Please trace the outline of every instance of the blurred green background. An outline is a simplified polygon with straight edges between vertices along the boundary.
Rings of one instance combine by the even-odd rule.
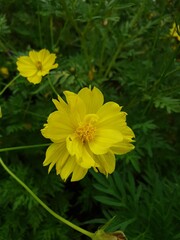
[[[28,150],[2,152],[0,155],[9,168],[35,192],[49,207],[69,220],[90,231],[94,231],[115,216],[107,231],[113,231],[120,230],[124,231],[129,240],[175,240],[180,239],[180,234],[178,230],[180,193],[179,188],[180,178],[178,174],[180,145],[178,141],[180,116],[180,103],[179,99],[180,87],[180,41],[169,34],[174,22],[180,26],[180,2],[171,0],[98,0],[26,0],[0,0],[0,91],[17,75],[16,62],[17,57],[28,54],[29,49],[39,50],[45,48],[57,54],[58,70],[50,74],[51,82],[61,96],[64,89],[76,92],[84,86],[96,86],[103,92],[106,101],[114,101],[120,104],[128,114],[127,119],[128,124],[136,134],[135,150],[123,156],[117,157],[117,164],[116,171],[107,178],[103,175],[90,171],[82,181],[72,183],[68,180],[65,184],[56,174],[54,169],[48,176],[46,167],[41,166],[45,156],[45,148],[36,148]],[[0,97],[0,104],[2,111],[2,117],[0,121],[0,149],[10,147],[39,144],[49,142],[41,136],[40,130],[47,119],[49,113],[55,110],[51,98],[56,98],[45,77],[39,85],[30,84],[25,78],[19,77]],[[6,173],[4,169],[0,168],[0,240],[53,240],[86,239],[86,237],[60,223],[39,206],[26,191]]]

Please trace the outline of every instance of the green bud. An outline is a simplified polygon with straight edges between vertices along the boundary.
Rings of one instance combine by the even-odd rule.
[[[91,239],[94,240],[127,240],[127,239],[122,231],[118,231],[110,233],[107,233],[105,232],[101,229],[96,232],[95,233],[93,238]]]

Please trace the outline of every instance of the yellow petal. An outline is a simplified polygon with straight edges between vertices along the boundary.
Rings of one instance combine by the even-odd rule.
[[[41,132],[44,137],[49,138],[54,142],[60,142],[64,141],[65,142],[67,137],[74,131],[73,127],[67,114],[64,113],[64,114],[58,111],[54,111],[56,112],[51,113],[48,118],[48,124],[45,125],[45,128],[42,129]]]
[[[49,68],[54,64],[56,57],[56,55],[52,53],[50,53],[47,49],[43,49],[39,51],[38,54],[38,58],[40,62],[41,62],[43,67],[45,68]],[[55,65],[58,66],[58,64]]]
[[[38,52],[37,52],[33,50],[29,52],[29,56],[32,62],[36,65],[38,61],[39,62],[40,61],[38,56]]]
[[[58,67],[58,64],[53,64],[55,65],[50,64],[46,65],[48,64],[42,66],[42,70],[40,71],[42,76],[44,76],[49,73],[49,71],[53,69]]]
[[[92,155],[88,149],[88,145],[83,143],[79,138],[74,135],[71,135],[66,139],[67,149],[70,155],[75,156],[76,158],[77,163],[82,167],[87,169],[93,167],[95,164],[95,162]]]
[[[35,75],[33,76],[31,78],[31,76],[27,78],[29,82],[34,83],[32,84],[37,84],[41,82],[42,78],[41,76]]]
[[[66,111],[64,112],[69,113],[69,107],[65,101],[59,96],[58,95],[58,100],[54,99],[52,100],[57,109],[61,112],[62,112]]]
[[[70,114],[71,120],[75,123],[73,124],[77,125],[81,122],[82,122],[86,113],[86,108],[84,103],[80,97],[76,94],[73,93],[69,91],[65,91],[64,94],[66,96],[67,102],[69,105],[70,110],[71,112],[71,116]]]
[[[128,115],[124,112],[120,112],[121,108],[119,105],[113,102],[108,102],[101,107],[97,113],[98,117],[99,115],[99,119],[98,126],[100,127],[107,128],[111,128],[120,129],[120,127],[126,124],[126,115]]]
[[[124,141],[128,141],[132,142],[133,141],[132,138],[135,138],[135,135],[131,128],[130,129],[127,125],[120,128],[122,129],[120,130],[123,136],[124,140]]]
[[[120,142],[116,144],[110,148],[113,153],[115,154],[119,154],[119,155],[128,153],[129,152],[135,148],[134,145],[130,144],[132,143],[126,142]]]
[[[41,73],[43,77],[44,76],[49,73],[50,70],[58,67],[58,66],[57,62],[55,65],[54,63],[56,59],[56,55],[52,53],[51,53],[46,49],[42,49],[42,50],[38,52],[38,58],[42,65],[42,69]]]
[[[24,69],[23,67],[21,71],[21,68],[18,68],[18,72],[19,71],[21,76],[26,77],[32,77],[36,75],[37,71],[37,70],[33,68],[29,68],[25,67]]]
[[[46,62],[46,58],[47,60],[51,54],[50,53],[47,49],[43,49],[41,50],[37,53],[38,57],[38,59],[42,64],[45,60]]]
[[[43,163],[44,166],[46,166],[50,164],[48,172],[50,172],[54,165],[58,163],[58,166],[62,166],[68,157],[69,155],[66,149],[65,144],[66,143],[58,144],[52,143],[54,144],[51,144],[48,148],[46,152],[46,157],[44,162]]]
[[[118,131],[117,131],[110,129],[99,129],[94,139],[88,143],[91,150],[94,154],[104,154],[108,152],[110,147],[116,143],[122,141],[123,139],[123,138],[122,134]]]
[[[101,155],[97,155],[95,156],[95,160],[99,165],[98,169],[99,169],[100,172],[106,175],[109,173],[110,175],[115,169],[115,164],[116,162],[114,154],[112,152],[108,152],[105,154]]]
[[[95,87],[92,90],[88,88],[84,88],[79,91],[78,96],[82,99],[86,106],[87,112],[88,114],[95,113],[98,111],[98,110],[102,105],[104,101],[104,99],[103,95],[100,90]]]
[[[46,57],[47,58],[43,60],[42,63],[42,64],[44,68],[48,68],[51,69],[53,65],[53,67],[53,68],[58,67],[58,64],[52,65],[54,64],[56,57],[56,55],[54,54],[50,54],[50,55]]]
[[[82,167],[86,169],[88,169],[92,167],[96,167],[95,166],[97,167],[97,164],[95,163],[94,156],[89,150],[88,146],[84,146],[82,149],[82,154],[80,158],[76,158],[77,163]]]
[[[68,161],[70,157],[70,156],[65,146],[65,144],[63,149],[62,147],[62,150],[59,156],[59,160],[56,164],[56,173],[57,175],[60,174],[61,170],[66,163],[66,161]]]
[[[35,65],[32,61],[30,57],[26,56],[22,56],[18,58],[17,59],[17,65],[21,64],[22,65],[24,66],[29,65],[34,65],[35,67]]]
[[[76,164],[73,171],[71,180],[72,182],[81,180],[86,174],[88,170],[84,168],[83,168],[77,164]]]
[[[25,77],[29,77],[34,75],[37,71],[37,68],[36,67],[29,57],[25,56],[21,56],[23,57],[19,57],[17,63],[17,68],[21,75]]]
[[[75,161],[74,157],[70,156],[69,156],[67,160],[62,167],[59,173],[61,177],[65,182],[67,179],[73,171],[77,163]]]
[[[66,146],[68,151],[71,156],[75,156],[74,155],[78,158],[80,158],[82,155],[83,143],[74,135],[76,134],[73,134],[69,135],[66,139]]]

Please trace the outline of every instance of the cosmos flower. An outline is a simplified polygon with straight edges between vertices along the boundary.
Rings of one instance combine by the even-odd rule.
[[[100,172],[106,175],[111,174],[115,169],[115,154],[124,154],[134,149],[134,147],[131,142],[133,141],[134,135],[133,131],[127,126],[126,119],[126,113],[121,111],[121,107],[116,102],[108,102],[104,104],[104,99],[103,95],[99,89],[95,87],[92,90],[85,87],[78,92],[78,94],[68,91],[64,92],[67,103],[58,95],[58,100],[53,100],[57,110],[51,113],[48,118],[47,123],[41,131],[42,135],[46,138],[50,138],[53,143],[48,147],[45,160],[43,164],[45,166],[49,165],[49,173],[55,164],[56,166],[56,173],[59,174],[64,181],[72,174],[71,181],[77,181],[83,178],[87,174],[88,169],[93,168],[96,172]]]
[[[178,41],[180,41],[180,26],[175,24],[174,22],[173,25],[171,29],[170,30],[170,35],[173,37],[177,38]]]
[[[43,49],[38,52],[33,50],[29,52],[29,56],[22,56],[17,59],[17,68],[20,73],[20,75],[27,78],[29,82],[36,84],[40,83],[42,79],[42,77],[49,73],[49,71],[53,69],[58,67],[58,63],[54,64],[56,57],[56,55],[55,54],[51,54],[48,50],[44,49]]]

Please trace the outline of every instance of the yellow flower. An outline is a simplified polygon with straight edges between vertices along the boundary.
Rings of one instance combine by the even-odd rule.
[[[54,54],[50,54],[49,50],[43,49],[38,52],[33,50],[29,52],[29,56],[22,56],[17,59],[17,68],[20,73],[21,76],[26,77],[27,77],[28,81],[33,83],[36,84],[40,83],[42,79],[42,76],[44,76],[49,73],[49,71],[53,69],[58,67],[58,64],[54,64],[56,57],[56,55]]]
[[[177,38],[178,41],[180,41],[180,34],[179,36],[180,30],[180,26],[175,24],[174,22],[173,25],[173,26],[170,30],[170,35],[173,37]]]
[[[8,78],[9,74],[8,68],[6,67],[1,67],[0,70],[1,75],[3,75],[3,77]]]
[[[103,105],[104,97],[100,90],[95,87],[92,90],[88,88],[84,88],[79,91],[78,94],[68,91],[64,92],[67,102],[67,104],[59,95],[57,100],[53,100],[57,110],[49,115],[47,122],[41,132],[44,137],[51,139],[52,143],[47,150],[45,160],[43,164],[45,166],[49,165],[49,173],[55,164],[56,166],[56,171],[64,181],[72,174],[71,181],[77,181],[83,178],[91,167],[97,172],[98,171],[106,175],[106,176],[114,171],[115,167],[115,154],[124,154],[132,150],[134,147],[131,143],[135,133],[126,125],[126,113],[121,111],[121,107],[116,102],[108,102]]]

